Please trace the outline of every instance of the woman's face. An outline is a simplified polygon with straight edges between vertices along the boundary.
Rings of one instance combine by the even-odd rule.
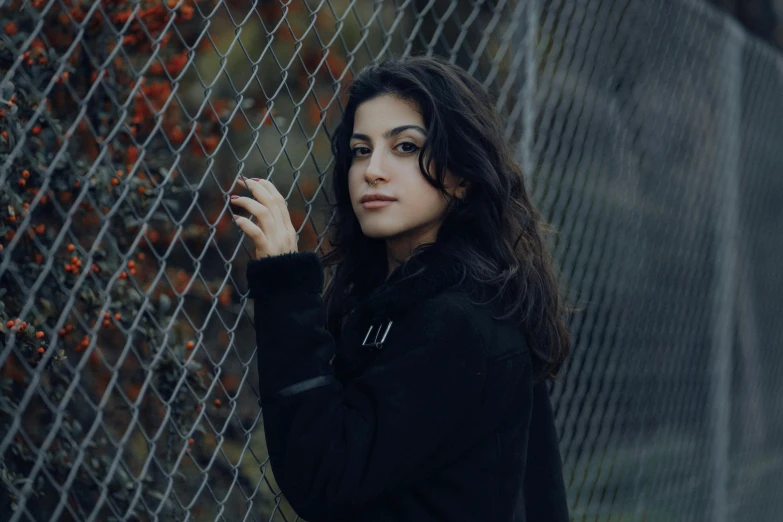
[[[415,104],[390,95],[382,95],[358,105],[356,112],[353,133],[350,142],[352,161],[348,177],[349,191],[353,208],[364,234],[373,238],[386,239],[388,245],[401,252],[408,252],[420,244],[434,241],[448,203],[446,196],[427,182],[420,171],[418,164],[419,152],[426,136],[424,121]],[[381,194],[395,199],[375,209],[362,205],[361,198],[369,194]],[[451,194],[461,197],[462,193],[455,190],[460,180],[447,171],[445,179],[446,190]],[[369,184],[377,180],[374,186]]]

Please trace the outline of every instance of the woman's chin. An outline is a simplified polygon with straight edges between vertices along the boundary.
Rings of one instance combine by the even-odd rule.
[[[362,227],[362,231],[365,236],[374,239],[387,239],[399,235],[402,231],[396,228],[386,227],[372,226],[366,225]]]

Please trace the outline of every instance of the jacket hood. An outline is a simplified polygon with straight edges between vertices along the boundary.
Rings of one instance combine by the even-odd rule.
[[[416,303],[423,301],[445,289],[461,285],[467,279],[467,275],[459,262],[441,246],[435,243],[415,254],[396,268],[387,279],[365,296],[359,298],[356,308],[367,310],[373,320],[393,319]]]

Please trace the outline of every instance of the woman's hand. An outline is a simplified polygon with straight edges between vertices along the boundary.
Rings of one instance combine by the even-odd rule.
[[[244,178],[245,183],[254,198],[231,195],[231,202],[249,211],[257,220],[257,224],[242,216],[235,216],[236,223],[244,233],[253,239],[255,246],[255,255],[256,259],[298,251],[296,232],[292,224],[286,201],[273,184],[268,180],[256,178],[250,179]]]

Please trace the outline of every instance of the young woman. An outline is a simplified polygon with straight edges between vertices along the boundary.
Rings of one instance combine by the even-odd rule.
[[[555,274],[542,240],[543,222],[525,191],[523,177],[503,139],[502,123],[482,85],[461,69],[438,58],[416,57],[386,61],[363,69],[352,83],[342,121],[332,138],[334,210],[332,249],[322,259],[312,252],[299,252],[285,201],[271,182],[261,179],[245,180],[251,196],[231,198],[258,219],[237,218],[238,226],[255,241],[255,258],[247,266],[248,289],[254,301],[260,394],[267,447],[276,481],[295,511],[308,521],[449,521],[567,521],[568,515],[560,455],[546,379],[555,376],[569,353],[569,341]],[[324,265],[334,269],[324,291]]]

